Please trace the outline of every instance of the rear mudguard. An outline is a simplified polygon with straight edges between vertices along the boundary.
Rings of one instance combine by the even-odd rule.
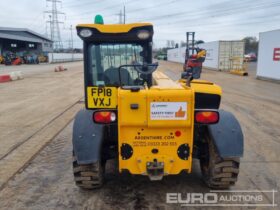
[[[95,111],[82,109],[76,115],[74,120],[73,131],[72,141],[73,145],[73,150],[77,159],[78,164],[88,164],[98,162],[101,158],[101,153],[103,141],[104,129],[104,125],[100,124],[95,124],[92,119],[93,112]]]
[[[243,135],[241,127],[234,115],[229,112],[222,110],[219,111],[220,118],[219,123],[207,126],[211,137],[219,155],[223,158],[242,157],[243,155],[244,144],[243,141]]]

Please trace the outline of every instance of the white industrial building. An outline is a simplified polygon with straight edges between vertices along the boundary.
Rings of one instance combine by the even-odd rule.
[[[264,79],[275,80],[280,81],[280,28],[279,30],[275,30],[266,32],[263,32],[259,34],[259,44],[258,55],[257,74],[257,78]]]
[[[203,64],[204,67],[209,68],[214,70],[218,70],[229,71],[232,67],[232,59],[235,58],[239,59],[243,63],[244,52],[245,50],[245,46],[243,41],[212,41],[214,42],[210,42],[204,43],[199,45],[199,47],[205,49],[207,52],[206,58],[204,63]],[[167,54],[168,58],[168,61],[178,62],[180,63],[184,63],[185,59],[185,53],[186,47],[181,47],[183,48],[177,48],[168,50]]]

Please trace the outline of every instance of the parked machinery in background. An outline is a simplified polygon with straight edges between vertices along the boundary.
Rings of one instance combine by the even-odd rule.
[[[40,63],[44,63],[48,62],[48,56],[43,54],[40,54],[38,57],[38,62]]]
[[[36,53],[24,52],[26,51],[21,52],[13,53],[15,52],[7,51],[9,52],[5,52],[4,55],[0,56],[0,64],[11,65],[30,64],[36,64],[48,62],[48,57],[46,54],[42,54],[38,55]]]
[[[202,69],[202,64],[205,60],[206,54],[206,50],[202,49],[198,48],[200,47],[195,47],[195,32],[187,32],[186,35],[186,47],[185,60],[183,68],[184,72],[183,72],[181,77],[184,78],[191,77],[195,79],[199,79]]]
[[[22,59],[14,53],[10,52],[7,52],[4,59],[4,64],[7,65],[18,65],[22,64]]]
[[[26,64],[39,64],[39,60],[37,55],[35,54],[29,54],[27,55],[26,55],[23,57],[25,65]]]
[[[5,61],[4,56],[0,55],[0,64],[4,64]]]

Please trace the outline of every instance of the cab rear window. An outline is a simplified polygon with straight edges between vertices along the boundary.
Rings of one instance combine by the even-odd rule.
[[[124,85],[135,85],[139,83],[140,77],[139,73],[132,67],[125,67],[121,68],[121,78],[119,78],[119,67],[123,65],[139,64],[143,64],[143,57],[141,56],[143,53],[143,48],[141,45],[133,44],[99,44],[90,46],[90,75],[92,83],[92,86],[98,86],[102,85],[111,86],[119,86],[120,82]]]

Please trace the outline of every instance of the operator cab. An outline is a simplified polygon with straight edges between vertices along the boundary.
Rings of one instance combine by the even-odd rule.
[[[81,24],[77,26],[77,31],[78,35],[84,42],[84,57],[85,83],[86,87],[93,86],[119,87],[122,86],[152,86],[152,73],[156,68],[157,65],[151,65],[152,61],[152,44],[153,28],[152,24],[148,23],[122,24],[103,24],[103,20],[101,16],[96,16],[95,20],[95,24]]]

